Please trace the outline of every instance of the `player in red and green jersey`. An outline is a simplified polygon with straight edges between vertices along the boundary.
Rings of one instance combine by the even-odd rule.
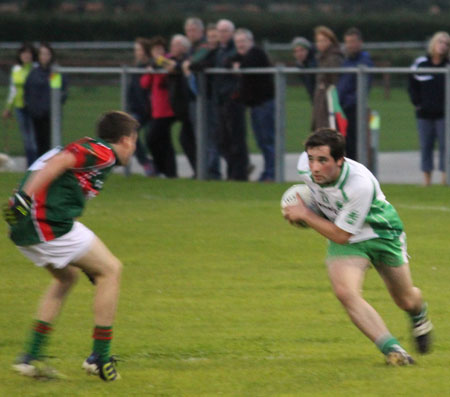
[[[115,165],[126,165],[134,152],[137,136],[138,122],[126,113],[118,111],[104,113],[97,124],[97,139],[85,138],[61,148],[56,148],[46,153],[33,163],[4,209],[4,216],[10,227],[10,237],[22,253],[38,266],[46,268],[53,275],[53,281],[41,301],[33,328],[24,352],[13,366],[21,374],[34,377],[57,377],[58,373],[43,363],[43,351],[48,339],[52,323],[60,311],[65,298],[78,277],[79,269],[86,273],[97,289],[94,301],[94,318],[95,322],[93,352],[83,364],[83,368],[89,373],[98,375],[105,381],[117,380],[119,376],[114,366],[114,359],[110,355],[110,344],[112,337],[112,327],[118,300],[122,264],[90,229],[74,220],[82,214],[86,201],[99,193],[107,176]]]

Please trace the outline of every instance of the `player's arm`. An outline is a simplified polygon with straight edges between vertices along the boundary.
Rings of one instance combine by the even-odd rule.
[[[48,160],[43,168],[34,172],[30,177],[21,190],[30,197],[38,193],[43,189],[50,184],[67,170],[74,167],[76,163],[76,158],[74,154],[68,151],[64,150]]]
[[[34,171],[23,187],[19,191],[15,192],[3,209],[3,215],[6,221],[9,225],[13,225],[17,223],[22,219],[28,216],[30,212],[32,204],[32,196],[38,193],[47,186],[68,169],[73,168],[76,163],[76,158],[74,154],[68,151],[63,151],[48,160],[42,169]]]
[[[315,213],[306,206],[298,193],[297,195],[298,203],[295,205],[285,207],[283,211],[285,219],[286,219],[292,222],[304,221],[312,228],[325,237],[338,244],[346,244],[353,234],[350,233],[340,228],[333,223]]]

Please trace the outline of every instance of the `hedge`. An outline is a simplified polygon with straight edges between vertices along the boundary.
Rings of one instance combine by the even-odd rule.
[[[288,42],[295,36],[301,35],[311,38],[314,27],[318,25],[326,25],[333,29],[339,37],[352,25],[361,29],[367,41],[420,41],[429,37],[437,30],[450,31],[450,14],[442,14],[435,16],[406,13],[394,13],[374,15],[336,15],[268,13],[242,13],[209,14],[197,15],[207,22],[216,21],[221,18],[228,18],[234,21],[237,26],[251,29],[258,40],[266,39],[276,42]],[[137,36],[152,36],[158,34],[166,36],[181,32],[185,18],[192,15],[173,12],[158,14],[149,12],[145,15],[124,14],[120,15],[92,15],[32,14],[0,14],[0,41],[37,41],[41,40],[52,41],[131,41]]]

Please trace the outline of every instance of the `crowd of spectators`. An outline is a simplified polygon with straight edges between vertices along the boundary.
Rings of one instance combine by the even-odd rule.
[[[196,176],[196,113],[199,90],[199,73],[207,68],[226,68],[238,70],[269,67],[273,64],[264,49],[257,46],[252,32],[245,28],[236,28],[232,21],[224,19],[206,25],[198,18],[189,18],[185,21],[184,34],[174,34],[168,45],[164,37],[136,38],[134,46],[134,66],[143,69],[143,75],[133,74],[130,79],[127,94],[128,111],[140,122],[144,140],[138,140],[135,156],[147,175],[174,178],[178,175],[175,151],[172,141],[172,127],[180,124],[179,141],[192,169],[192,177]],[[207,179],[246,181],[253,169],[248,153],[246,111],[250,116],[250,125],[264,161],[263,169],[257,180],[263,182],[273,181],[275,177],[275,160],[274,156],[275,124],[274,83],[272,74],[235,74],[206,74],[206,129]],[[31,45],[25,44],[18,50],[17,63],[12,69],[10,92],[3,117],[11,117],[14,110],[22,134],[28,165],[50,148],[50,91],[52,87],[62,88],[62,102],[67,98],[67,84],[64,77],[50,72],[54,59],[54,52],[48,44],[42,43],[37,54]],[[299,74],[312,103],[311,130],[323,127],[335,127],[345,136],[347,157],[357,160],[357,112],[356,75],[352,73],[336,73]],[[408,91],[416,112],[422,158],[421,166],[425,185],[431,184],[434,143],[438,139],[440,149],[439,168],[442,172],[442,182],[445,183],[444,160],[445,147],[444,130],[444,75],[415,73],[409,77]],[[363,36],[357,28],[350,28],[344,34],[342,47],[334,32],[326,26],[319,26],[313,31],[314,43],[303,37],[295,37],[292,41],[293,60],[298,68],[330,68],[374,66],[369,53],[363,50]],[[450,36],[445,32],[438,32],[432,38],[426,55],[416,59],[412,66],[414,70],[424,67],[443,67],[449,64]],[[340,110],[346,121],[345,126],[335,125],[331,115]],[[332,96],[333,89],[338,99],[339,109],[334,108]],[[227,166],[221,170],[221,158]]]

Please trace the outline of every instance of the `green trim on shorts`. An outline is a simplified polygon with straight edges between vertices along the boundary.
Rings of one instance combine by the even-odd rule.
[[[406,238],[404,234],[398,238],[391,240],[377,238],[355,243],[340,244],[330,241],[329,242],[327,253],[327,259],[335,257],[343,257],[354,256],[366,258],[375,266],[380,265],[387,265],[393,267],[398,267],[408,263],[408,256],[406,250]]]

